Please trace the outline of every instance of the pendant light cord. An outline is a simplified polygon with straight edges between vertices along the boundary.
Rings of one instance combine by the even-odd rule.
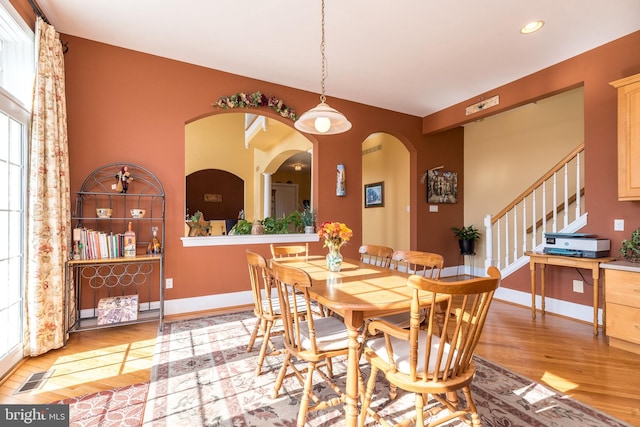
[[[325,0],[322,0],[321,15],[321,43],[320,47],[322,60],[322,66],[321,89],[321,94],[320,99],[321,103],[325,103],[326,99],[325,92],[325,83],[326,75],[327,61],[325,53]]]

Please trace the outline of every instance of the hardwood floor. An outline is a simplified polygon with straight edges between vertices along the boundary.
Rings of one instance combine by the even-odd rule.
[[[592,325],[548,314],[531,319],[530,308],[494,301],[482,337],[477,349],[477,354],[538,382],[545,384],[583,402],[636,426],[640,426],[640,378],[638,374],[639,355],[609,347],[601,331],[596,338],[592,332]],[[149,380],[158,323],[144,323],[135,325],[73,333],[66,347],[26,361],[0,384],[0,403],[45,403]],[[53,369],[52,375],[40,389],[13,394],[32,373]],[[195,315],[185,315],[168,317],[168,321]]]

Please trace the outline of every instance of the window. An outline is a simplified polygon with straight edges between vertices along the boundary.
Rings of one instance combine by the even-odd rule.
[[[30,110],[25,106],[30,105],[34,70],[34,35],[26,25],[19,25],[13,16],[18,16],[6,0],[0,0],[0,323],[6,333],[0,334],[0,378],[22,358],[23,305],[24,299],[26,202],[27,148]]]
[[[30,109],[35,62],[34,49],[34,35],[30,28],[25,24],[7,0],[0,0],[0,86],[19,100],[25,106]]]

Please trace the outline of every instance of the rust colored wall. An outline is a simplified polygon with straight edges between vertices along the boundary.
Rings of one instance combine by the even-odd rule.
[[[157,174],[166,191],[166,276],[174,278],[174,288],[166,291],[166,299],[182,298],[249,290],[249,285],[244,256],[245,247],[213,247],[183,248],[180,238],[184,233],[185,182],[184,169],[184,125],[195,118],[222,112],[211,105],[220,97],[240,92],[258,91],[281,98],[299,113],[317,104],[318,94],[306,92],[128,50],[71,36],[64,35],[70,50],[65,56],[69,142],[72,190],[79,188],[84,177],[97,167],[106,163],[124,161],[140,164]],[[432,237],[438,228],[448,228],[462,218],[463,204],[452,205],[454,220],[443,215],[438,223],[427,218],[424,187],[418,180],[427,167],[444,162],[461,162],[462,142],[452,135],[424,137],[421,131],[421,118],[406,115],[332,98],[327,101],[350,118],[354,128],[342,135],[310,137],[316,149],[313,160],[314,204],[317,208],[318,221],[333,220],[345,222],[355,231],[353,240],[344,249],[345,256],[356,257],[360,243],[362,193],[361,143],[373,132],[385,132],[395,136],[405,144],[411,153],[411,230],[411,247],[448,254],[457,243],[449,236],[440,243]],[[343,162],[347,171],[347,197],[335,197],[335,166]],[[270,110],[261,109],[259,113],[285,121]],[[312,245],[312,252],[322,253],[321,244]],[[265,247],[256,250],[266,255]]]
[[[189,214],[192,215],[199,211],[204,215],[204,219],[209,220],[214,220],[237,219],[239,213],[244,207],[244,182],[240,177],[228,172],[216,169],[207,169],[194,172],[186,177],[186,185],[188,196],[186,200]],[[205,201],[205,194],[216,195],[220,196],[222,200],[214,202],[210,201]]]
[[[220,97],[234,93],[259,91],[277,96],[300,113],[318,103],[317,94],[165,59],[62,34],[70,49],[65,57],[72,192],[77,189],[86,175],[103,164],[121,161],[137,163],[150,169],[161,178],[167,197],[167,221],[165,241],[166,275],[174,278],[175,288],[165,291],[167,299],[226,293],[249,289],[244,259],[245,247],[182,248],[180,238],[184,232],[184,124],[198,117],[219,112],[210,105]],[[418,180],[428,168],[445,163],[452,170],[462,171],[463,133],[459,126],[467,121],[463,108],[485,98],[500,94],[500,106],[473,116],[474,120],[583,84],[585,88],[586,199],[589,222],[587,231],[610,238],[614,254],[622,241],[640,224],[640,202],[618,202],[616,194],[616,92],[608,82],[640,72],[640,58],[637,54],[640,38],[638,32],[422,119],[334,98],[328,100],[331,105],[344,113],[353,123],[353,129],[342,135],[310,137],[316,148],[313,169],[314,195],[319,221],[336,220],[345,222],[356,231],[353,241],[344,250],[346,256],[355,257],[361,241],[358,232],[361,228],[361,142],[373,132],[387,132],[402,141],[410,152],[411,194],[411,248],[442,253],[450,266],[457,263],[457,242],[451,236],[450,227],[463,222],[463,203],[441,206],[437,215],[428,212],[424,185]],[[590,305],[589,290],[582,297],[553,285],[576,277],[577,272],[550,266],[548,295]],[[335,197],[335,166],[344,163],[347,171],[347,197]],[[524,269],[503,282],[503,286],[528,291],[528,279]],[[10,0],[32,26],[33,14],[26,0]],[[613,232],[613,218],[625,219],[627,232]],[[249,248],[268,257],[266,245]],[[273,112],[262,109],[262,114],[284,121]],[[464,191],[464,174],[459,174],[459,190]],[[313,253],[322,253],[321,244],[311,245]]]
[[[423,220],[419,225],[417,232],[419,237],[418,250],[439,253],[444,256],[446,266],[457,265],[459,260],[459,246],[450,227],[462,225],[464,220],[464,212],[459,209],[464,199],[464,162],[463,150],[464,128],[458,127],[447,131],[427,137],[425,149],[418,154],[419,171],[422,176],[429,169],[443,165],[449,170],[458,172],[458,196],[459,202],[455,204],[439,204],[437,213],[429,212],[429,205],[427,201],[427,188],[426,181],[418,186],[417,193],[418,216]]]
[[[617,91],[608,83],[640,72],[640,57],[637,52],[640,45],[640,31],[501,87],[424,118],[422,130],[426,133],[433,133],[484,117],[582,85],[584,86],[585,164],[586,211],[588,215],[588,225],[583,231],[611,239],[611,255],[617,256],[621,241],[629,238],[632,231],[640,226],[640,202],[618,202],[617,197]],[[585,294],[573,293],[570,286],[558,286],[583,279],[577,270],[550,266],[547,270],[548,296],[587,305],[592,304],[592,289],[585,287]],[[478,101],[482,97],[487,98],[497,94],[501,97],[499,108],[486,110],[469,118],[465,116],[465,107]],[[528,277],[521,271],[504,280],[501,286],[526,291],[530,290]],[[625,232],[613,232],[613,223],[616,218],[625,220]],[[592,283],[591,272],[582,270],[587,285]]]
[[[27,0],[9,0],[9,1],[28,26],[33,30],[35,30],[36,17],[32,7]]]

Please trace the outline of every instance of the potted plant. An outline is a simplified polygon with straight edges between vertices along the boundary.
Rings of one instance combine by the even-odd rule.
[[[307,234],[311,234],[315,233],[315,215],[311,209],[307,207],[301,213],[301,218],[305,233]]]
[[[454,236],[458,238],[460,250],[461,255],[468,255],[475,254],[475,241],[480,238],[480,234],[478,229],[474,228],[473,224],[468,226],[456,227],[451,227],[451,229],[454,233]]]
[[[638,228],[632,232],[630,240],[623,240],[619,251],[621,256],[625,259],[631,262],[640,262],[640,228]]]
[[[235,225],[232,228],[229,233],[229,235],[247,235],[252,234],[252,231],[253,223],[250,222],[244,219],[239,219]]]

